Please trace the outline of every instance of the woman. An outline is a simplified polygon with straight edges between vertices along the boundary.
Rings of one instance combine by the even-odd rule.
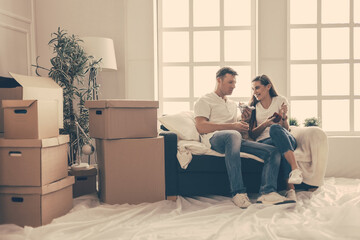
[[[275,146],[278,148],[283,157],[281,163],[286,171],[285,176],[289,175],[287,187],[286,197],[292,200],[296,200],[295,188],[293,184],[300,184],[303,179],[302,173],[298,166],[294,155],[294,151],[297,146],[295,138],[289,133],[289,124],[287,120],[288,103],[285,97],[278,95],[270,79],[265,75],[261,75],[252,80],[253,95],[250,101],[249,105],[255,107],[255,111],[252,111],[249,127],[250,128],[249,132],[251,137],[257,141],[263,143]],[[280,116],[274,116],[274,113],[278,113]]]

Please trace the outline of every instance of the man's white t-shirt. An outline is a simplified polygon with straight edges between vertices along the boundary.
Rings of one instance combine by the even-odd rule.
[[[271,116],[276,112],[279,113],[280,108],[283,103],[289,107],[289,106],[288,102],[286,98],[282,96],[277,96],[272,98],[272,101],[268,109],[263,108],[262,104],[259,101],[256,105],[256,118],[257,124],[258,126]],[[270,129],[271,128],[267,127],[256,140],[257,141],[270,137],[269,131]]]
[[[211,92],[199,98],[196,102],[194,106],[194,111],[195,117],[203,117],[208,118],[209,122],[218,123],[232,123],[237,121],[238,117],[238,111],[237,104],[233,101],[229,99],[223,99],[216,94],[215,92]],[[201,142],[205,144],[208,148],[211,146],[209,141],[210,139],[216,131],[211,133],[201,135]]]

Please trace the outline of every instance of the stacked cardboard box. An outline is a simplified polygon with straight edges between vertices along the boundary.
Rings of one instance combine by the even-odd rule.
[[[26,83],[19,86],[14,79],[0,80],[0,93],[19,92],[17,100],[1,100],[1,111],[0,122],[4,133],[0,133],[0,224],[11,223],[21,226],[29,225],[35,227],[50,223],[52,219],[66,214],[72,207],[72,186],[74,182],[74,177],[68,177],[67,166],[67,150],[69,139],[67,135],[59,135],[59,126],[62,126],[62,121],[59,121],[59,106],[63,101],[57,101],[57,96],[58,89],[54,87],[53,99],[49,96],[41,96],[49,94],[47,86],[53,86],[53,80],[44,78],[39,82],[37,78],[31,83],[24,80],[27,76],[14,75]],[[6,95],[0,94],[1,98],[6,99]]]
[[[96,139],[96,146],[99,174],[99,188],[100,200],[106,203],[113,204],[121,204],[125,203],[134,204],[145,202],[153,202],[165,199],[164,149],[164,143],[163,138],[157,136],[157,115],[158,101],[126,100],[100,100],[98,101],[88,101],[84,104],[89,110],[90,121],[89,126],[90,136]]]

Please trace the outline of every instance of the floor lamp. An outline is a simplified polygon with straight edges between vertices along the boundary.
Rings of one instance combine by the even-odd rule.
[[[115,54],[114,44],[112,39],[99,37],[83,37],[83,46],[85,51],[89,56],[93,56],[95,61],[102,59],[99,64],[100,68],[100,71],[108,71],[117,70],[117,66]],[[97,72],[90,72],[90,81],[93,86],[97,86],[96,77],[97,79]],[[93,100],[98,100],[98,95],[97,90],[93,89]]]
[[[113,40],[108,38],[94,37],[83,37],[83,47],[88,56],[93,56],[94,61],[102,60],[99,62],[100,70],[101,71],[117,70],[117,66],[116,61],[114,45]],[[79,125],[78,121],[75,121],[77,130],[77,136],[79,139],[79,132],[80,130],[87,139],[88,143],[89,144],[85,144],[81,149],[82,154],[88,155],[88,163],[82,163],[81,160],[79,141],[77,141],[78,147],[78,153],[77,162],[70,167],[74,170],[78,170],[87,169],[90,164],[90,156],[95,150],[92,144],[90,138],[83,130]],[[97,82],[96,82],[98,71],[97,73],[97,69],[90,69],[89,78],[89,82],[94,88],[92,94],[92,100],[98,100]]]

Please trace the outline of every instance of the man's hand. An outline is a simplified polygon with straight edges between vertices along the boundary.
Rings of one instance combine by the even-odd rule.
[[[244,108],[241,115],[241,120],[245,122],[249,122],[251,117],[252,110],[249,108]]]
[[[237,122],[233,123],[234,127],[234,130],[236,130],[240,132],[247,132],[249,129],[249,124],[245,122],[241,121],[239,122]]]

